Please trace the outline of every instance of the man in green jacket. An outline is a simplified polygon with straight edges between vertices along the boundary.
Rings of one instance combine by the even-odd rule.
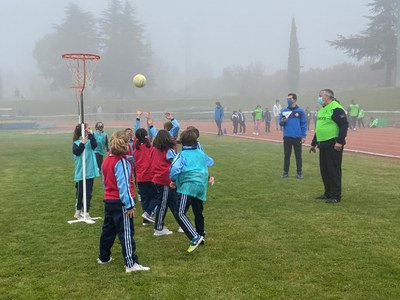
[[[329,89],[322,89],[319,94],[318,103],[322,106],[318,113],[315,134],[311,144],[310,152],[315,152],[318,145],[319,151],[320,171],[324,186],[324,193],[315,199],[324,199],[327,203],[337,203],[341,201],[342,194],[342,168],[341,170],[343,150],[348,129],[348,123],[345,111],[338,101],[334,97],[333,91]]]

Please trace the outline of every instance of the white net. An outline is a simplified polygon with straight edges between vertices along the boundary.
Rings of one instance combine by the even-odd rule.
[[[92,86],[94,82],[94,72],[98,63],[98,59],[66,59],[66,63],[68,68],[71,73],[72,77],[72,88],[78,89],[82,89],[88,86]]]

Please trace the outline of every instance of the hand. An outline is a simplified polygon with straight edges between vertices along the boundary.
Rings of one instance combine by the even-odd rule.
[[[151,112],[145,112],[145,117],[146,119],[150,119],[151,118],[150,113]]]
[[[136,111],[137,114],[137,118],[140,118],[143,112],[139,110]]]
[[[153,126],[153,120],[151,119],[149,119],[148,118],[147,123],[149,126]]]
[[[165,117],[167,120],[171,120],[172,118],[172,117],[171,113],[167,112],[166,114],[165,112]]]
[[[176,189],[177,185],[176,187],[176,182],[171,181],[170,184],[170,188],[172,189]]]
[[[126,215],[130,218],[133,218],[135,213],[135,209],[133,206],[132,208],[126,211],[125,214]]]
[[[335,143],[334,148],[336,151],[342,151],[343,147],[343,145],[339,143]]]
[[[86,136],[82,138],[81,143],[86,144],[88,140],[87,136]]]
[[[306,140],[307,139],[303,138],[301,140],[301,144],[304,144]]]
[[[286,122],[286,118],[284,115],[281,119],[281,122],[284,123]]]
[[[314,152],[312,153],[316,153],[316,147],[315,146],[311,146],[309,152],[309,153]]]

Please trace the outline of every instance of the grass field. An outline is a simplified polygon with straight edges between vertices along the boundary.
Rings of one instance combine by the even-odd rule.
[[[185,236],[176,232],[178,227],[169,213],[165,225],[175,232],[171,236],[153,237],[151,228],[142,226],[139,218],[135,219],[137,250],[141,264],[152,267],[149,272],[125,274],[119,243],[114,244],[113,253],[114,261],[108,265],[98,265],[96,261],[102,222],[91,225],[66,223],[73,217],[74,207],[73,163],[71,157],[72,134],[41,134],[18,131],[0,131],[0,206],[0,299],[400,299],[400,221],[399,204],[400,186],[397,182],[400,166],[395,160],[345,154],[343,165],[343,198],[340,204],[326,204],[313,198],[323,192],[318,166],[318,156],[304,151],[304,181],[293,178],[295,167],[292,159],[292,178],[281,180],[283,157],[282,145],[202,135],[201,141],[209,155],[215,159],[216,165],[209,170],[217,182],[209,191],[205,209],[207,243],[190,254],[186,253],[188,242]],[[91,216],[103,216],[101,180],[96,179]],[[141,213],[140,203],[136,213]]]

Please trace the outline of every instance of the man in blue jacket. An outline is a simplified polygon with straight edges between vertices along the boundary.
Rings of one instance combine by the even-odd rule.
[[[283,128],[284,161],[284,172],[281,178],[288,178],[288,177],[292,147],[293,147],[295,153],[297,170],[297,179],[303,179],[302,170],[302,145],[305,141],[306,138],[307,124],[305,111],[301,108],[297,106],[297,95],[293,93],[289,93],[287,99],[288,107],[282,110],[280,114],[280,124]]]
[[[214,115],[215,121],[217,125],[218,129],[218,136],[223,136],[222,126],[222,122],[224,117],[224,108],[222,107],[220,101],[216,102],[215,114]]]

